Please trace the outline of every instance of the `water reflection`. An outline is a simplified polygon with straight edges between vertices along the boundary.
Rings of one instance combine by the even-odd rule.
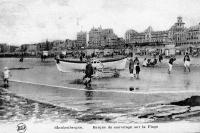
[[[184,87],[185,89],[189,89],[191,84],[191,81],[187,79],[185,79],[184,82]]]
[[[91,87],[85,87],[86,90],[85,93],[86,100],[92,100],[93,98],[94,92],[92,90],[94,89]]]
[[[3,112],[1,110],[3,110],[3,101],[2,92],[0,91],[0,117],[4,116],[3,115]]]

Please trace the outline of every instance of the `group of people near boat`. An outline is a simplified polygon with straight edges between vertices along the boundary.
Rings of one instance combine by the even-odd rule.
[[[137,57],[135,57],[134,62],[132,58],[129,60],[129,68],[130,76],[133,77],[139,78],[139,74],[140,70],[139,61]],[[147,67],[154,66],[156,63],[157,65],[157,60],[154,56],[154,58],[152,62],[151,59],[144,58],[144,60],[142,64],[143,67]],[[188,53],[186,53],[183,60],[184,62],[184,71],[188,70],[190,73],[190,57]],[[168,73],[171,74],[173,66],[174,61],[176,60],[175,56],[170,56],[168,63]],[[160,64],[163,59],[162,55],[159,55],[159,60]]]
[[[131,58],[130,57],[129,64],[129,69],[130,77],[133,78],[139,79],[139,74],[141,70],[140,66],[140,62],[138,58],[138,57],[133,58],[135,59]],[[85,70],[85,76],[83,78],[84,82],[86,86],[90,85],[92,76],[94,74],[94,70],[92,66],[92,64],[90,60],[88,60],[87,63]],[[188,53],[185,54],[187,55],[185,55],[183,60],[184,62],[184,71],[188,70],[190,73],[190,57]],[[156,63],[157,65],[157,60],[155,57],[152,62],[151,60],[145,58],[142,64],[143,67],[147,67],[154,66]],[[168,63],[168,73],[171,74],[174,62],[175,60],[176,62],[176,60],[175,56],[170,56]],[[158,61],[161,62],[163,59],[162,55],[161,57],[160,55]]]

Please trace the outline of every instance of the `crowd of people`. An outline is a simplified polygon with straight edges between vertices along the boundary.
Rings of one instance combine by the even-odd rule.
[[[129,63],[129,69],[130,77],[136,77],[137,79],[139,78],[140,66],[138,57],[135,57],[134,61],[133,58],[130,58]],[[142,66],[145,67],[153,67],[158,63],[156,58],[155,56],[153,60],[145,58],[144,59],[143,63],[142,61]],[[186,73],[187,69],[190,73],[190,57],[188,53],[186,53],[183,60],[184,64],[184,70]],[[173,66],[174,61],[176,61],[176,60],[175,56],[170,56],[168,63],[168,74],[171,74]],[[162,55],[159,55],[158,58],[159,62],[161,63],[163,59]]]
[[[141,70],[141,67],[139,66],[147,67],[151,67],[157,64],[157,60],[154,56],[154,58],[151,62],[151,59],[144,58],[144,60],[141,65],[139,60],[138,57],[135,57],[134,60],[132,56],[129,60],[129,69],[130,77],[133,78],[139,79],[139,74]],[[94,72],[91,61],[89,60],[88,59],[87,64],[85,70],[85,76],[83,78],[84,82],[86,86],[90,85],[93,73]],[[188,70],[190,73],[190,57],[188,53],[185,54],[187,55],[185,55],[183,60],[184,62],[184,71]],[[174,62],[175,60],[176,62],[176,60],[175,56],[170,56],[168,63],[168,73],[171,74]],[[158,57],[159,62],[161,63],[163,59],[163,58],[160,54]]]

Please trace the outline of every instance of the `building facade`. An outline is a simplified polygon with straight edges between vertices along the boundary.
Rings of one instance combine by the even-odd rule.
[[[129,31],[128,29],[125,33],[125,41],[126,43],[130,43],[133,36],[137,34],[137,32],[135,30],[131,29]]]
[[[200,23],[194,26],[192,26],[188,28],[185,27],[185,23],[183,21],[182,17],[178,16],[180,17],[177,17],[177,22],[175,22],[173,26],[168,30],[162,31],[153,31],[152,27],[148,27],[144,32],[139,33],[132,29],[127,31],[125,34],[125,39],[127,44],[129,44],[133,46],[144,46],[143,44],[145,44],[145,46],[158,46],[157,44],[161,45],[161,43],[164,47],[164,49],[174,49],[184,54],[185,52],[194,53],[199,51],[200,54]]]
[[[87,43],[87,33],[82,31],[81,31],[77,33],[76,46],[77,47],[86,47]]]
[[[185,24],[182,19],[183,18],[179,16],[178,18],[177,16],[177,21],[169,30],[169,37],[172,39],[176,46],[180,46],[186,44],[187,42],[186,37],[187,39],[186,35],[187,37],[187,30],[185,26],[184,26]]]
[[[1,43],[0,46],[0,53],[3,53],[8,52],[9,49],[7,44],[5,43]]]
[[[176,47],[180,46],[199,45],[200,47],[200,22],[198,25],[192,26],[188,28],[185,27],[185,23],[183,21],[181,16],[177,17],[177,21],[169,30],[161,31],[153,31],[152,27],[148,27],[144,32],[139,33],[132,29],[127,31],[125,34],[125,40],[127,44],[139,44],[137,45],[144,43],[154,43],[170,44],[174,43]]]
[[[134,30],[128,30],[125,34],[125,36],[126,40],[125,40],[127,44],[136,44],[138,45],[146,43],[156,44],[158,43],[167,44],[171,42],[169,36],[169,32],[167,31],[153,31],[152,27],[149,26],[144,32],[139,33]]]
[[[89,32],[89,43],[88,41],[89,46],[95,47],[99,47],[112,46],[119,45],[119,37],[112,31],[114,30],[110,28],[104,29],[102,29],[102,27],[95,28],[93,27]]]
[[[88,45],[91,46],[97,46],[95,47],[100,46],[101,46],[101,38],[102,28],[101,27],[95,28],[93,27],[89,32],[89,40]]]
[[[187,44],[196,46],[200,46],[200,22],[198,25],[189,27],[186,31],[186,36]]]

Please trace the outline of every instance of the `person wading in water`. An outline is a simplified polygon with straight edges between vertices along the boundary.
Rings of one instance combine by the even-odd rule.
[[[188,53],[186,53],[186,55],[184,57],[184,71],[185,73],[187,68],[190,73],[190,58]]]
[[[130,60],[129,67],[129,72],[132,79],[134,77],[133,73],[134,69],[134,63],[132,57]]]
[[[85,76],[83,77],[83,81],[86,86],[87,87],[91,86],[90,82],[91,84],[91,80],[93,73],[93,69],[90,59],[87,61],[87,64],[85,70]]]
[[[176,58],[171,56],[168,63],[169,68],[168,69],[168,74],[170,74],[172,70],[173,64],[173,63],[176,59]]]

